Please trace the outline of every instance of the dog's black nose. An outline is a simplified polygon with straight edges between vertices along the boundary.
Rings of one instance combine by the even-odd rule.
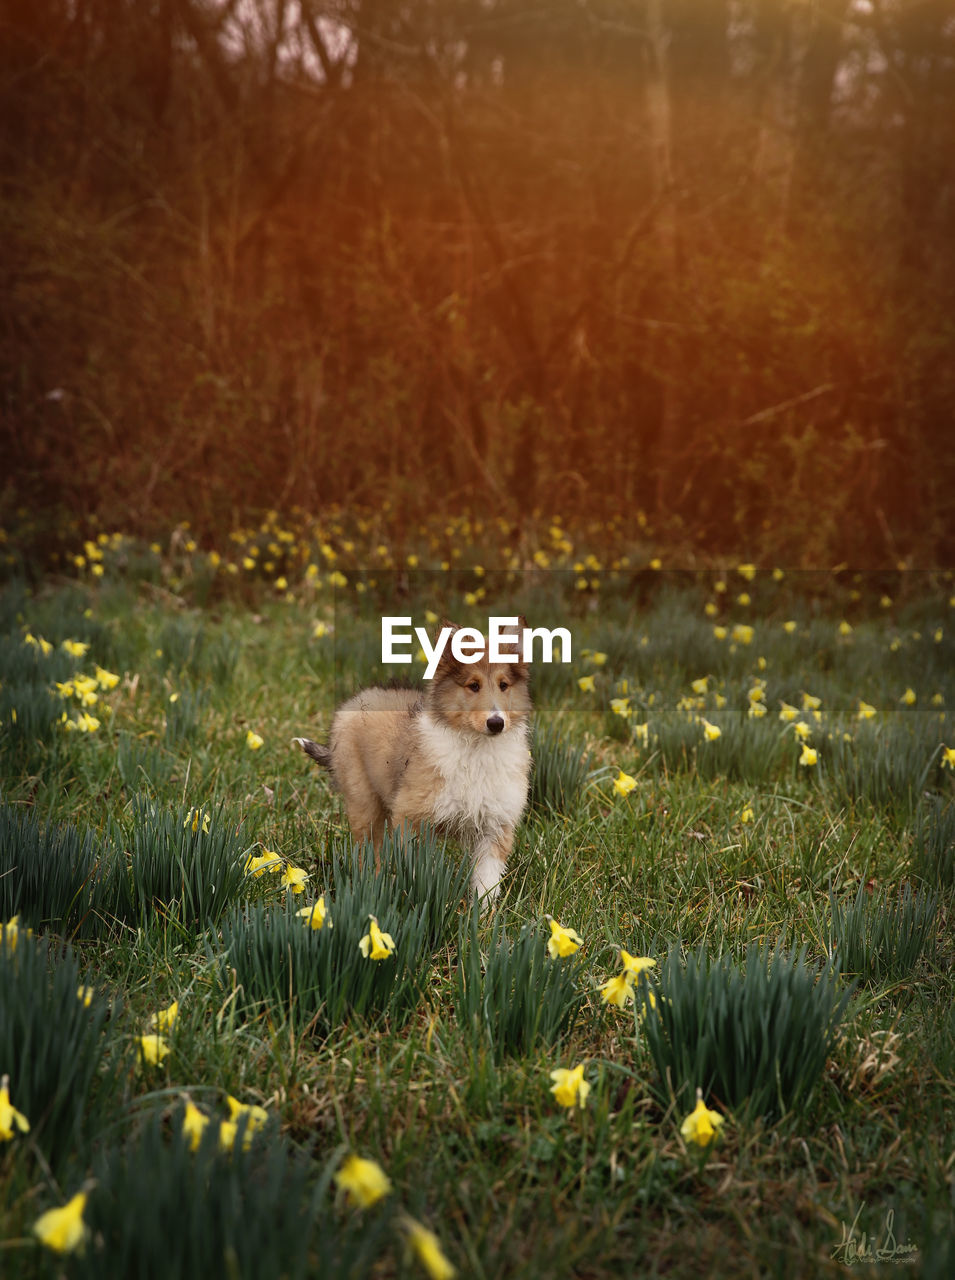
[[[492,735],[500,733],[504,728],[504,718],[497,713],[488,718],[486,725],[488,730]]]

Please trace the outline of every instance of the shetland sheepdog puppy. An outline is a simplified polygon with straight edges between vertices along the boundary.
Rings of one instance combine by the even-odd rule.
[[[334,715],[327,747],[303,738],[293,740],[312,758],[328,770],[343,799],[354,840],[371,840],[378,851],[387,824],[396,832],[407,826],[416,831],[425,822],[463,844],[472,855],[472,889],[487,906],[493,902],[513,843],[515,829],[526,807],[530,775],[529,724],[531,709],[527,667],[519,658],[518,638],[511,644],[506,632],[500,651],[515,654],[514,661],[489,662],[487,643],[478,662],[462,663],[451,652],[450,636],[432,679],[419,689],[369,687],[340,706]],[[524,619],[520,618],[518,636],[523,633]]]

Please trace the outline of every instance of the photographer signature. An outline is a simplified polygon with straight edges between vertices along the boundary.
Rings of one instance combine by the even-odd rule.
[[[886,1213],[883,1233],[871,1238],[866,1232],[858,1233],[859,1220],[865,1207],[864,1201],[858,1209],[850,1227],[842,1221],[842,1240],[834,1247],[830,1257],[849,1266],[858,1263],[890,1262],[903,1263],[913,1263],[919,1248],[910,1242],[897,1242],[894,1232],[894,1209],[889,1209]]]

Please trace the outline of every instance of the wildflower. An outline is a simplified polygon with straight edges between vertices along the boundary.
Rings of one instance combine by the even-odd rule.
[[[583,1109],[586,1098],[590,1090],[590,1086],[583,1078],[584,1064],[582,1063],[572,1069],[558,1068],[550,1072],[550,1077],[554,1082],[550,1090],[560,1105],[569,1108],[578,1106]]]
[[[723,641],[727,638],[728,632],[726,627],[721,625],[715,625],[712,630],[714,638],[719,641]]]
[[[802,746],[802,750],[798,762],[802,766],[815,766],[818,761],[818,753],[816,749],[811,747],[805,741]]]
[[[19,913],[4,923],[0,923],[0,944],[6,945],[11,952],[16,949],[20,933],[27,937],[32,936],[32,930],[28,928],[22,929],[19,925]]]
[[[942,767],[946,767],[955,770],[955,748],[947,747],[943,746],[943,751],[941,763]]]
[[[350,1203],[362,1208],[368,1208],[391,1192],[391,1182],[386,1173],[376,1161],[351,1154],[347,1158],[334,1178],[340,1189],[346,1193]]]
[[[266,870],[276,872],[282,865],[282,860],[278,854],[265,850],[262,855],[249,855],[245,864],[245,873],[259,879]]]
[[[945,701],[944,696],[941,692],[935,692],[930,699],[932,707],[943,707]]]
[[[767,713],[767,707],[761,702],[752,701],[748,707],[748,718],[763,718]]]
[[[745,624],[735,624],[732,630],[732,637],[733,641],[745,645],[751,644],[756,630],[751,625]]]
[[[227,1103],[230,1113],[230,1121],[237,1124],[241,1119],[245,1119],[246,1133],[250,1135],[264,1127],[268,1123],[269,1115],[265,1108],[254,1104],[243,1104],[231,1095],[227,1095]]]
[[[549,918],[551,936],[547,943],[547,948],[550,955],[553,959],[566,957],[575,953],[583,943],[583,939],[574,929],[562,927],[556,920]]]
[[[291,865],[287,865],[284,870],[281,880],[282,886],[292,891],[296,895],[302,893],[304,889],[305,882],[308,878],[308,873],[303,869]]]
[[[105,691],[113,690],[119,683],[120,678],[118,674],[112,673],[97,665],[94,669],[95,680],[99,687]]]
[[[25,1116],[12,1106],[9,1097],[9,1075],[4,1075],[0,1081],[0,1142],[10,1141],[14,1135],[14,1127],[22,1133],[29,1133],[30,1125]]]
[[[719,608],[715,602],[709,601],[704,606],[704,613],[706,617],[711,618],[718,616]]]
[[[69,1253],[79,1248],[84,1242],[87,1232],[82,1220],[86,1204],[87,1196],[85,1192],[80,1192],[75,1195],[62,1207],[48,1210],[33,1224],[33,1234],[47,1247],[58,1253]]]
[[[857,715],[860,720],[865,719],[865,720],[872,719],[876,714],[876,708],[872,705],[860,699]]]
[[[802,709],[808,711],[817,711],[821,706],[821,698],[804,691],[802,694]]]
[[[304,919],[307,925],[313,930],[320,930],[327,924],[330,929],[333,924],[328,917],[323,894],[314,904],[299,909],[296,914]]]
[[[602,1000],[606,1003],[615,1005],[621,1009],[628,1002],[633,1002],[634,996],[632,981],[628,973],[624,972],[612,977],[602,984],[599,988]]]
[[[749,689],[747,694],[748,700],[752,703],[761,702],[765,700],[765,682],[761,681]]]
[[[67,639],[62,642],[62,647],[70,656],[77,657],[84,657],[88,651],[89,647],[89,643],[85,642],[75,641],[71,639]]]
[[[209,1117],[193,1104],[191,1100],[187,1100],[182,1126],[182,1131],[188,1140],[191,1151],[197,1150],[202,1138],[203,1133],[209,1122]]]
[[[648,566],[651,570],[658,571],[662,570],[662,560],[658,557],[654,557],[649,562]]]
[[[614,789],[617,794],[621,796],[627,796],[637,785],[635,778],[620,769],[617,777],[614,781]]]
[[[210,830],[210,814],[197,808],[190,810],[183,824],[184,829],[190,828],[195,835],[200,829],[203,833],[208,834]]]
[[[710,722],[705,718],[701,716],[700,721],[703,727],[706,741],[714,741],[720,737],[722,731],[720,727]]]
[[[752,806],[745,806],[740,814],[740,822],[745,825],[753,823],[754,819],[754,810]]]
[[[170,1052],[168,1045],[159,1034],[139,1036],[138,1041],[140,1055],[143,1062],[150,1065],[159,1065]]]
[[[624,950],[620,950],[620,959],[623,967],[624,974],[631,980],[648,970],[657,966],[657,960],[651,957],[634,957]]]
[[[714,1140],[725,1119],[719,1114],[707,1108],[702,1100],[702,1090],[697,1088],[697,1101],[693,1112],[685,1118],[681,1125],[681,1134],[685,1141],[692,1142],[701,1147],[706,1147]]]
[[[264,744],[264,739],[257,733],[250,728],[247,733],[246,743],[249,749],[254,750],[260,749]]]
[[[608,655],[604,652],[594,651],[588,654],[588,658],[595,666],[602,666],[606,664]]]
[[[455,1268],[442,1251],[439,1239],[435,1234],[413,1219],[407,1216],[402,1219],[402,1225],[407,1234],[411,1248],[427,1272],[431,1280],[452,1280],[457,1273]]]
[[[707,692],[708,684],[708,675],[691,681],[691,687],[694,693],[698,695],[703,695]]]
[[[898,700],[907,706],[911,706],[915,704],[917,700],[917,696],[915,692],[911,687],[907,687],[905,691]]]
[[[147,1023],[149,1029],[158,1033],[162,1033],[171,1031],[177,1019],[179,1006],[178,1001],[173,1001],[169,1006],[152,1014]]]
[[[755,576],[756,570],[756,566],[748,563],[737,566],[737,573],[741,576],[748,582],[752,582]]]
[[[389,958],[395,950],[395,943],[391,935],[381,931],[375,916],[370,915],[369,933],[363,936],[358,944],[363,956],[377,961]]]
[[[741,592],[737,597],[737,603],[741,606],[746,607],[751,604],[751,596],[746,592]]]
[[[626,697],[617,697],[610,700],[611,711],[616,715],[623,717],[628,716],[630,711],[630,699]]]
[[[578,678],[578,686],[582,692],[595,692],[595,677],[592,675],[586,675]]]
[[[317,639],[323,638],[331,633],[331,628],[323,621],[319,621],[314,624],[312,634],[312,638]]]
[[[639,739],[644,747],[648,746],[649,728],[649,723],[641,723],[633,726],[633,735],[635,740]]]
[[[811,728],[806,721],[798,721],[793,726],[794,733],[797,738],[804,741],[808,739],[811,735]]]
[[[92,1001],[93,996],[95,993],[93,988],[87,985],[82,985],[77,988],[77,998],[85,1007],[89,1007]]]
[[[782,700],[780,704],[779,721],[788,722],[796,720],[799,714],[798,708]]]

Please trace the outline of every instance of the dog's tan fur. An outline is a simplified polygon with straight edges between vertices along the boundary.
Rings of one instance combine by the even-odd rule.
[[[490,663],[486,654],[474,663],[460,663],[446,646],[434,677],[422,690],[367,688],[342,705],[333,717],[328,748],[297,738],[305,752],[330,769],[334,783],[342,795],[354,839],[371,841],[378,850],[387,824],[397,831],[407,826],[416,831],[424,822],[460,840],[473,856],[472,884],[478,896],[493,899],[513,844],[514,831],[526,805],[531,763],[528,736],[531,707],[527,668],[519,661]]]

